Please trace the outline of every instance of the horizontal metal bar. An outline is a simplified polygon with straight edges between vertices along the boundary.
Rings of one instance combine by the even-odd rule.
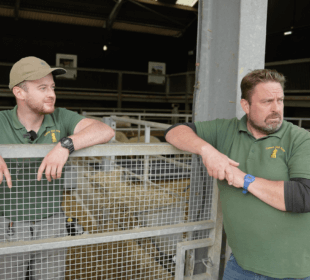
[[[205,238],[203,239],[195,240],[182,242],[178,243],[177,246],[178,249],[182,249],[187,250],[201,248],[213,246],[214,242],[215,241],[211,238]]]
[[[294,89],[296,90],[285,90],[284,93],[286,94],[290,93],[289,94],[299,93],[297,94],[302,93],[310,93],[310,89],[302,90]],[[285,98],[287,98],[286,96]]]
[[[144,155],[154,155],[177,154],[190,154],[190,153],[182,151],[167,143],[149,143],[151,144],[139,143],[129,144],[125,143],[119,144],[120,143],[110,144],[103,144],[90,147],[86,148],[76,151],[69,156],[73,158],[75,157],[92,156],[121,156]],[[5,145],[0,145],[0,155],[4,158],[26,158],[41,157],[45,157],[47,154],[55,145],[51,144],[9,144]]]
[[[55,92],[62,90],[72,90],[85,91],[90,92],[88,91],[104,92],[113,91],[117,92],[117,89],[106,89],[98,88],[100,89],[96,88],[80,88],[64,87],[59,87],[57,86],[55,90],[57,91]]]
[[[86,99],[87,100],[110,100],[114,101],[118,100],[119,97],[121,97],[122,101],[127,102],[146,102],[167,103],[165,102],[174,103],[185,103],[186,101],[186,97],[184,96],[170,96],[168,97],[164,96],[130,95],[121,95],[104,93],[99,95],[96,93],[93,97],[92,93],[83,95],[76,96],[75,92],[68,92],[59,94],[59,92],[56,93],[58,99],[77,99],[82,100]],[[5,91],[0,89],[0,97],[9,97],[13,98],[14,96],[13,94],[8,91],[4,92]],[[192,100],[193,96],[191,95],[188,100],[189,104],[190,103],[194,102]]]
[[[284,101],[284,106],[287,107],[310,107],[310,103],[308,99],[308,101],[296,100],[294,101]]]
[[[122,121],[131,123],[135,124],[146,125],[152,127],[154,127],[166,129],[170,127],[171,125],[164,124],[155,122],[146,121],[133,119],[129,118],[117,117],[112,115],[111,118],[116,121]]]
[[[117,128],[117,131],[139,131],[139,130],[139,128],[135,128],[131,127],[129,128]],[[165,131],[165,129],[156,128],[152,128],[152,132],[155,131]],[[144,130],[144,128],[141,128],[140,130]]]
[[[304,118],[290,117],[286,117],[283,119],[288,120],[304,120],[309,121],[310,119],[310,118]]]
[[[281,61],[271,62],[265,63],[265,66],[283,65],[284,65],[300,63],[306,63],[310,62],[310,58],[304,58],[302,59],[291,60]]]
[[[194,75],[196,72],[194,71],[188,71],[190,72],[185,72],[173,74],[166,75],[166,76],[171,77],[176,76],[180,76],[190,74]]]
[[[174,114],[166,113],[168,114],[156,113],[135,113],[120,112],[115,114],[116,115],[136,116],[143,116],[168,117],[192,117],[192,115],[190,114]],[[85,116],[90,115],[96,116],[99,115],[109,115],[112,113],[110,112],[83,112],[83,113]]]
[[[284,101],[293,100],[297,100],[295,101],[301,100],[306,101],[310,101],[310,96],[286,96]]]
[[[191,165],[188,165],[184,163],[177,161],[179,160],[171,159],[158,155],[154,155],[156,156],[151,156],[151,158],[156,158],[161,159],[165,161],[173,164],[177,166],[191,170]]]
[[[173,9],[180,9],[185,10],[192,11],[196,13],[198,12],[198,9],[190,6],[177,4],[173,4],[161,2],[156,1],[144,0],[135,0],[138,2],[144,3],[150,5],[156,5],[165,7],[169,8],[169,7]]]
[[[143,93],[149,94],[153,94],[166,95],[166,92],[160,91],[149,91],[133,90],[123,90],[122,88],[122,93],[125,94],[129,93],[138,94],[145,94]]]
[[[206,273],[202,274],[194,275],[189,277],[185,277],[182,279],[187,280],[213,280],[215,279],[211,279],[211,275],[209,273]]]
[[[154,74],[152,73],[141,72],[131,71],[123,71],[111,70],[103,69],[93,68],[75,67],[77,68],[71,67],[66,67],[65,69],[81,71],[94,72],[113,73],[118,73],[134,75],[142,75],[147,76],[151,75],[154,76]],[[195,72],[193,71],[189,71],[191,72],[179,73],[167,75],[161,74],[155,76],[182,76],[187,74],[195,74]],[[12,67],[14,63],[8,63],[0,62],[0,66],[7,66]],[[51,65],[54,67],[57,67],[53,65]]]
[[[122,231],[93,234],[84,234],[80,236],[72,236],[37,240],[31,241],[24,241],[0,243],[0,255],[30,252],[34,251],[54,249],[57,248],[65,248],[75,246],[91,245],[101,243],[113,242],[158,236],[176,234],[185,232],[189,232],[214,228],[216,222],[209,220],[207,221],[182,224],[142,228],[138,228],[131,230],[126,230]]]

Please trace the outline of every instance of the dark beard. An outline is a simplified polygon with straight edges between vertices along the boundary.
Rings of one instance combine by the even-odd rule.
[[[249,123],[253,128],[262,133],[268,135],[277,132],[281,127],[283,122],[281,122],[275,127],[264,127],[256,125],[249,117],[248,115],[247,118],[247,119]],[[276,115],[272,115],[271,117],[275,116]],[[266,120],[269,118],[269,116],[268,116]],[[278,114],[277,115],[278,117]]]

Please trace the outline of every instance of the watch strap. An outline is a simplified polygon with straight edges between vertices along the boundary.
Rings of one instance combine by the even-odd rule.
[[[68,149],[69,150],[69,154],[73,153],[75,149],[74,148],[73,142],[71,138],[65,137],[64,137],[60,139],[61,146]],[[69,145],[65,144],[64,143],[65,140],[69,140],[70,144]]]
[[[243,193],[244,194],[248,193],[248,188],[251,182],[252,183],[254,180],[255,182],[255,178],[254,176],[250,174],[246,174],[244,178]]]

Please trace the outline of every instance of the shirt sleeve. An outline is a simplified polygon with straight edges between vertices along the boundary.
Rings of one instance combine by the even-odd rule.
[[[291,132],[295,134],[292,137],[292,147],[290,151],[290,157],[288,161],[288,165],[289,175],[290,179],[295,178],[299,178],[310,179],[310,136],[309,132],[303,129],[298,128]]]
[[[183,125],[190,127],[197,135],[196,127],[194,123],[177,123],[171,126],[165,131],[164,136],[165,138],[167,134],[171,129],[172,129],[178,126]]]
[[[195,122],[197,133],[198,136],[217,149],[222,153],[226,154],[227,150],[230,146],[236,133],[238,130],[239,121],[236,117],[232,119],[217,119],[210,121],[199,122]]]
[[[62,124],[65,129],[67,137],[68,136],[73,135],[76,125],[83,119],[85,119],[85,117],[74,112],[63,108],[60,108]]]

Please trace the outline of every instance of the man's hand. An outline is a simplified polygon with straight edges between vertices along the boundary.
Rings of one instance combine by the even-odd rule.
[[[222,180],[226,179],[231,186],[234,182],[234,173],[231,167],[235,167],[239,166],[239,163],[234,161],[218,151],[210,145],[206,149],[202,148],[202,150],[201,154],[203,162],[207,169],[209,175],[216,179]]]
[[[234,175],[234,181],[232,185],[237,188],[243,188],[244,182],[244,178],[246,174],[247,173],[245,173],[238,168],[239,167],[232,166],[231,169]]]
[[[1,156],[0,157],[0,184],[2,183],[3,179],[3,174],[6,178],[7,184],[10,189],[12,186],[12,182],[10,173],[5,162]]]
[[[61,143],[58,143],[46,156],[42,162],[38,171],[37,180],[40,181],[42,177],[42,175],[45,169],[45,174],[46,178],[50,183],[52,179],[57,179],[61,178],[62,170],[62,169],[66,162],[69,156],[69,150],[65,148],[61,147]]]

